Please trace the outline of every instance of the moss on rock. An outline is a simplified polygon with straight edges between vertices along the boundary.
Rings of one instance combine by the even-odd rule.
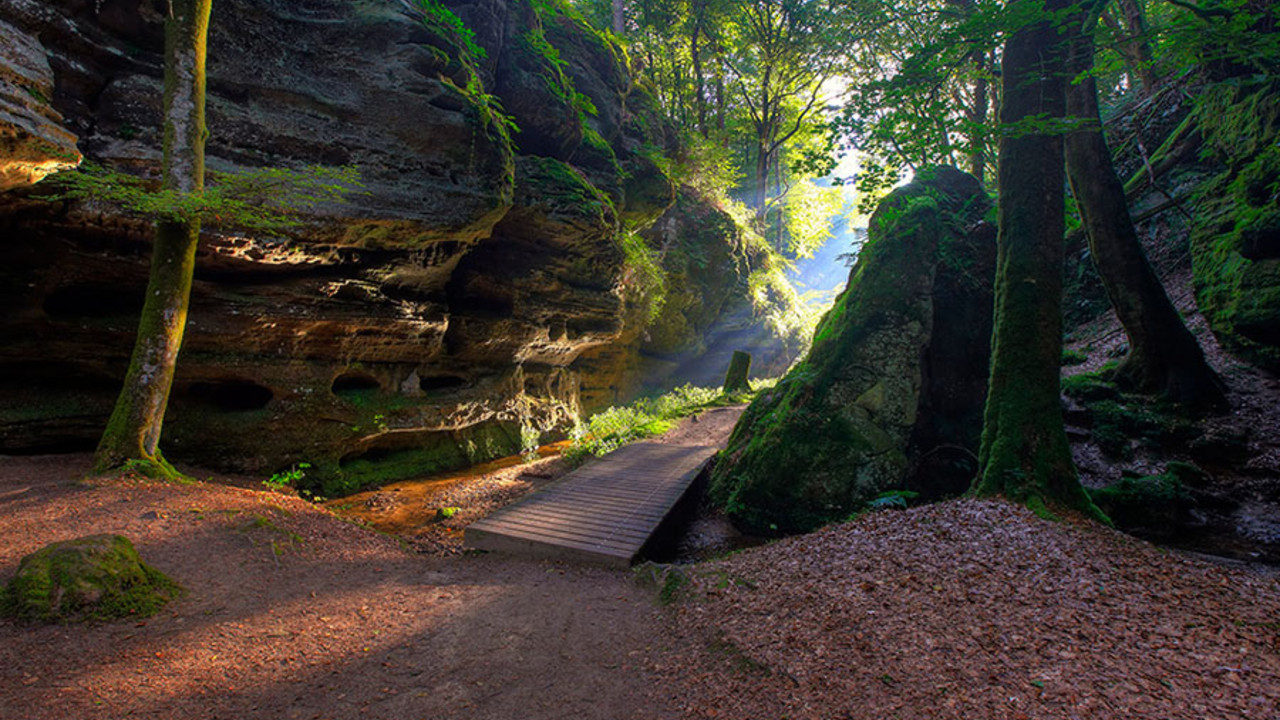
[[[737,524],[755,532],[800,533],[849,515],[883,491],[902,486],[921,457],[949,431],[952,443],[976,448],[975,423],[947,416],[954,408],[982,407],[989,328],[971,327],[946,342],[957,355],[944,360],[931,348],[939,314],[967,304],[978,308],[973,316],[990,318],[990,278],[995,256],[990,232],[977,232],[989,203],[976,180],[950,167],[919,173],[915,182],[887,197],[870,221],[869,236],[845,291],[818,327],[810,355],[772,390],[758,397],[741,419],[713,473],[711,494]],[[960,376],[976,379],[945,390],[931,380],[934,373],[966,354]],[[935,304],[935,294],[944,287],[949,297]]]
[[[1185,463],[1171,463],[1163,474],[1135,478],[1126,477],[1108,486],[1089,490],[1092,501],[1120,528],[1146,537],[1166,539],[1175,534],[1183,514],[1196,504],[1183,485],[1188,480],[1194,481],[1205,475],[1198,467]]]
[[[1272,81],[1223,83],[1208,89],[1199,103],[1196,116],[1210,158],[1220,163],[1223,170],[1200,187],[1195,196],[1196,212],[1190,238],[1196,298],[1215,335],[1226,349],[1249,361],[1273,370],[1280,369],[1280,213],[1275,204],[1280,185],[1280,85]]]
[[[182,592],[178,584],[160,572],[142,562],[131,542],[121,535],[101,534],[51,544],[21,559],[17,574],[6,586],[3,598],[3,613],[23,620],[40,622],[101,621],[146,617],[153,614]]]

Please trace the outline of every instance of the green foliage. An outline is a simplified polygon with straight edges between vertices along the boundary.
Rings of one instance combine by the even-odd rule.
[[[442,79],[445,84],[455,89],[470,101],[470,105],[476,113],[478,125],[485,132],[493,133],[492,137],[509,149],[513,147],[512,136],[520,131],[512,117],[505,112],[498,97],[487,93],[478,75],[470,74],[464,87],[459,87],[446,77]]]
[[[905,490],[893,490],[880,493],[877,497],[867,502],[866,506],[868,510],[881,510],[890,509],[905,510],[911,502],[919,497],[919,493]]]
[[[295,225],[302,213],[323,204],[343,202],[346,196],[362,187],[357,169],[351,166],[338,168],[314,166],[299,170],[262,168],[233,173],[208,173],[209,184],[202,192],[188,193],[157,187],[159,183],[101,166],[85,163],[77,171],[60,173],[47,181],[57,192],[44,198],[51,201],[90,200],[106,203],[135,216],[183,222],[196,222],[255,231],[278,231]]]
[[[174,482],[180,484],[189,484],[195,481],[179,471],[163,457],[164,456],[158,449],[154,459],[132,458],[125,461],[119,468],[119,472],[136,474],[154,480],[165,482]]]
[[[518,41],[524,50],[544,60],[547,70],[543,78],[549,91],[562,102],[575,109],[581,123],[585,124],[587,116],[598,116],[598,109],[590,98],[578,91],[571,77],[564,72],[568,62],[561,58],[559,50],[547,38],[541,26],[532,28],[519,36]]]
[[[662,266],[659,252],[649,247],[644,238],[632,229],[628,228],[619,234],[617,239],[624,256],[623,285],[629,289],[628,298],[633,298],[644,307],[643,315],[648,323],[658,319],[666,300],[667,286],[667,275]]]
[[[831,238],[834,221],[844,211],[844,197],[840,187],[821,187],[808,180],[801,180],[792,186],[783,203],[783,219],[786,241],[785,251],[791,256],[799,258],[809,258]]]
[[[275,473],[268,479],[263,481],[262,484],[267,487],[276,490],[280,490],[286,487],[293,486],[297,486],[306,476],[306,470],[311,467],[311,463],[306,462],[302,462],[293,466],[288,470]]]
[[[1093,502],[1111,518],[1117,526],[1146,536],[1167,537],[1175,532],[1183,512],[1196,504],[1193,496],[1186,489],[1186,483],[1201,482],[1207,477],[1203,470],[1189,463],[1173,462],[1168,465],[1163,474],[1141,477],[1125,477],[1109,486],[1088,490]]]
[[[530,462],[538,458],[537,451],[540,445],[541,437],[542,433],[534,426],[527,424],[522,424],[520,429],[521,437],[521,456],[526,462]]]
[[[445,63],[456,60],[462,71],[462,78],[458,78],[458,73],[440,77],[441,81],[467,98],[476,115],[477,125],[481,131],[487,133],[510,152],[513,146],[512,134],[520,132],[514,121],[504,110],[498,97],[487,92],[480,77],[479,63],[487,57],[486,50],[475,43],[475,33],[454,13],[437,0],[414,0],[421,12],[421,19],[424,25],[431,33],[446,42],[447,47],[438,51]]]
[[[594,216],[600,224],[606,224],[616,214],[612,200],[593,185],[576,169],[563,161],[546,157],[529,156],[522,159],[522,167],[526,169],[523,181],[528,185],[533,201],[541,203],[553,211],[571,215],[581,216],[585,213]]]
[[[632,441],[661,434],[671,429],[673,421],[713,405],[738,400],[738,398],[725,398],[718,389],[695,387],[691,385],[684,385],[660,396],[638,400],[630,405],[610,408],[592,415],[588,421],[573,432],[571,445],[564,453],[565,458],[575,464],[583,462],[590,456],[604,455]]]
[[[1065,367],[1079,365],[1088,361],[1088,355],[1084,352],[1080,350],[1071,348],[1064,348],[1062,354],[1061,365]]]
[[[1148,398],[1138,395],[1120,395],[1112,399],[1092,400],[1085,402],[1092,419],[1092,438],[1105,453],[1114,457],[1125,459],[1132,457],[1134,441],[1160,445],[1171,445],[1187,441],[1197,433],[1195,426],[1170,408],[1153,402]]]
[[[448,507],[442,507],[437,509],[436,516],[437,520],[442,520],[449,519],[455,516],[461,509],[457,507],[450,506]]]
[[[422,13],[422,20],[425,25],[436,33],[455,42],[465,55],[464,61],[469,64],[485,59],[487,55],[486,51],[475,43],[475,32],[467,27],[459,17],[437,0],[415,0]]]
[[[1260,249],[1280,226],[1276,198],[1280,196],[1280,81],[1267,77],[1229,80],[1207,87],[1196,104],[1195,121],[1205,141],[1203,154],[1224,169],[1199,186],[1194,196],[1195,212],[1191,233],[1192,262],[1197,302],[1221,343],[1233,353],[1270,369],[1280,368],[1280,351],[1253,338],[1266,335],[1280,316],[1280,274],[1274,262],[1261,261]]]

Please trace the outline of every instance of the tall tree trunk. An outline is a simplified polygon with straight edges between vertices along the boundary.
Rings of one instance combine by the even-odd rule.
[[[755,171],[753,194],[753,203],[757,221],[763,222],[767,205],[767,189],[770,172],[770,160],[767,140],[763,138],[757,138],[756,166]]]
[[[612,29],[614,33],[620,36],[624,34],[625,30],[625,7],[624,0],[612,0]]]
[[[985,173],[987,161],[987,141],[984,134],[989,112],[989,82],[986,76],[987,69],[985,53],[978,53],[974,59],[975,66],[979,71],[980,75],[974,82],[972,102],[968,118],[973,128],[970,137],[971,154],[970,159],[970,173],[985,185]]]
[[[1116,381],[1133,390],[1160,393],[1196,412],[1226,408],[1227,400],[1222,383],[1207,363],[1197,340],[1186,327],[1146,257],[1131,219],[1122,182],[1117,177],[1101,126],[1095,80],[1091,75],[1067,88],[1067,115],[1085,122],[1083,128],[1065,136],[1066,163],[1071,187],[1086,228],[1092,259],[1115,311],[1129,338],[1129,352],[1114,373]],[[1093,68],[1096,16],[1081,17],[1072,31],[1070,70],[1076,76]]]
[[[708,133],[706,121],[706,104],[704,96],[704,81],[701,57],[701,49],[700,40],[702,20],[700,12],[695,21],[690,40],[690,49],[694,78],[694,98],[698,132],[705,138]]]
[[[95,469],[104,472],[138,460],[142,469],[167,474],[174,472],[160,454],[158,443],[186,323],[200,222],[170,218],[157,222],[150,276],[134,349],[124,385],[95,456]],[[165,19],[165,59],[163,184],[166,189],[184,193],[197,193],[203,189],[204,167],[206,39],[212,0],[171,0],[171,15]]]
[[[723,139],[727,147],[728,138],[724,136],[724,132],[726,125],[726,96],[724,80],[723,65],[717,64],[715,80],[716,104],[716,127]]]
[[[1099,514],[1080,484],[1068,447],[1060,406],[1061,307],[1064,248],[1064,183],[1062,138],[1053,129],[1022,128],[1002,138],[999,148],[998,251],[992,359],[980,455],[980,475],[974,493],[981,495],[999,494],[1034,507],[1063,506]],[[1049,21],[1041,21],[1015,32],[1007,42],[1004,56],[1002,125],[1009,126],[1036,117],[1063,118],[1066,51],[1063,39]],[[1045,14],[1061,12],[1071,0],[1046,0]],[[1010,0],[1010,11],[1034,4],[1038,0]]]

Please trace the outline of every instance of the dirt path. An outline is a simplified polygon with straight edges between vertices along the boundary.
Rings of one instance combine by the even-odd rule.
[[[77,720],[89,718],[411,720],[419,718],[661,720],[698,717],[878,720],[885,718],[1263,718],[1280,718],[1280,576],[1229,568],[1161,549],[1096,525],[1048,522],[1009,504],[963,500],[898,512],[889,511],[672,572],[685,578],[673,606],[663,608],[626,573],[450,552],[371,531],[293,497],[215,483],[181,486],[122,482],[88,489],[72,483],[88,467],[88,456],[0,458],[0,581],[12,574],[20,557],[48,542],[95,532],[122,532],[133,539],[144,557],[188,587],[188,595],[146,622],[31,628],[0,619],[0,720]],[[732,428],[733,411],[710,411],[666,437],[667,442],[709,443]],[[448,489],[499,503],[510,468]]]
[[[364,720],[424,718],[545,718],[656,719],[676,716],[652,675],[653,658],[666,654],[666,628],[651,592],[637,588],[628,573],[456,553],[457,528],[564,471],[551,460],[535,465],[538,477],[520,479],[530,468],[510,468],[437,488],[450,500],[469,495],[475,504],[451,521],[453,530],[410,542],[368,531],[293,497],[214,483],[179,486],[126,481],[87,489],[73,483],[89,468],[87,455],[0,458],[0,581],[11,576],[22,556],[51,541],[104,532],[124,533],[134,541],[143,557],[189,589],[187,596],[146,622],[93,626],[25,627],[0,619],[0,719],[28,720],[118,717],[193,718],[360,718]],[[713,409],[675,429],[664,441],[700,444],[724,439],[741,408]],[[415,498],[416,503],[439,503],[428,495]]]

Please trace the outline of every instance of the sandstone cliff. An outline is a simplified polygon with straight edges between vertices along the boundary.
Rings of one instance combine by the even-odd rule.
[[[263,474],[306,460],[326,493],[488,459],[563,430],[586,405],[617,401],[639,387],[646,318],[638,316],[619,230],[651,226],[674,202],[674,189],[659,163],[671,141],[648,96],[633,86],[621,48],[555,3],[502,0],[446,3],[470,34],[442,21],[438,6],[388,0],[353,3],[342,0],[220,0],[214,11],[209,50],[209,165],[213,171],[262,166],[355,165],[368,192],[321,212],[280,238],[214,230],[202,237],[189,326],[162,445],[172,458]],[[147,270],[150,227],[105,207],[44,203],[37,187],[0,195],[0,232],[6,239],[0,296],[9,312],[0,322],[0,453],[91,447],[101,429],[128,360]],[[0,8],[0,33],[21,57],[3,61],[9,76],[27,66],[52,70],[31,86],[45,99],[21,123],[9,117],[16,93],[0,86],[0,131],[36,135],[60,150],[48,158],[0,145],[9,167],[32,167],[20,184],[72,160],[76,145],[92,161],[153,175],[159,164],[162,39],[158,14],[146,0],[13,0]],[[742,311],[746,287],[714,279],[715,305]],[[733,272],[750,273],[752,257],[737,252]],[[697,333],[714,333],[719,316],[699,319]],[[711,233],[712,254],[735,236]],[[706,351],[698,342],[685,342],[690,354]],[[748,314],[739,324],[764,327]]]

